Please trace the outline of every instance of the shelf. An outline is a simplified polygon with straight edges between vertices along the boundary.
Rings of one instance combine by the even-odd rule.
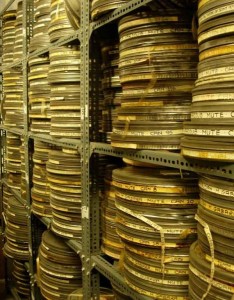
[[[78,254],[80,254],[82,250],[82,246],[80,242],[76,240],[70,239],[66,239],[61,237],[64,241],[72,250]],[[51,223],[51,218],[45,217],[41,217],[37,215],[34,215],[48,228],[46,229],[50,229]]]
[[[73,34],[65,37],[60,38],[59,40],[53,43],[50,47],[51,48],[52,48],[65,45],[66,44],[77,39],[80,40],[80,30],[75,30]]]
[[[22,65],[22,63],[29,59],[29,58],[39,56],[49,52],[49,50],[57,47],[62,46],[68,43],[77,39],[79,40],[80,38],[80,32],[81,31],[77,30],[71,35],[64,37],[61,38],[57,41],[53,43],[48,47],[44,47],[33,52],[26,56],[23,56],[22,59],[16,61],[12,63],[0,68],[0,72],[1,72],[8,69]]]
[[[82,246],[81,243],[75,240],[66,240],[65,238],[65,243],[75,252],[80,255],[82,250]]]
[[[28,135],[28,137],[34,140],[36,140],[48,143],[55,145],[72,149],[78,149],[79,151],[80,145],[80,140],[76,139],[68,139],[62,138],[60,139],[49,136],[51,135],[45,134],[35,134],[31,132],[29,132]]]
[[[132,0],[115,10],[111,13],[106,15],[99,20],[92,23],[91,24],[91,30],[95,30],[127,14],[135,10],[140,7],[149,3],[153,1],[151,0]]]
[[[9,188],[11,192],[15,197],[18,201],[19,202],[25,207],[28,209],[27,204],[25,200],[21,198],[21,196],[20,192],[16,189],[13,188],[9,186],[6,179],[2,179],[2,184],[3,184]]]
[[[44,54],[48,52],[49,52],[49,47],[45,47],[41,48],[29,54],[28,53],[28,58],[39,56]]]
[[[122,292],[133,298],[135,300],[151,300],[153,299],[138,293],[137,293],[129,287],[127,285],[122,275],[109,263],[102,257],[100,256],[92,256],[91,262],[96,270],[97,270],[107,278],[111,281],[111,283],[115,286]]]
[[[8,0],[4,7],[0,10],[0,16],[2,16],[5,11],[17,0]]]
[[[33,52],[28,55],[28,59],[29,58],[42,55],[46,53],[51,49],[61,46],[62,46],[68,43],[77,39],[80,40],[80,30],[75,30],[73,34],[65,37],[60,38],[59,40],[49,45],[51,46],[48,47],[44,47]]]
[[[4,131],[12,133],[18,135],[22,136],[24,134],[24,130],[15,128],[14,127],[12,128],[7,127],[3,125],[0,125],[0,129],[4,130]]]
[[[23,59],[19,59],[21,60],[18,60],[10,64],[4,65],[6,66],[3,66],[0,68],[0,72],[3,72],[4,70],[8,70],[8,69],[16,67],[20,67],[21,69],[22,65]]]
[[[171,167],[194,172],[199,173],[203,173],[222,177],[227,178],[233,178],[234,174],[234,165],[226,162],[218,162],[206,161],[191,159],[186,158],[179,154],[166,151],[140,150],[130,150],[126,149],[114,148],[109,144],[101,143],[91,143],[91,148],[92,152],[107,155],[119,157],[124,157],[130,159],[153,164],[157,164],[163,166]]]
[[[34,215],[49,229],[51,224],[51,219],[47,217],[41,217],[37,215]]]

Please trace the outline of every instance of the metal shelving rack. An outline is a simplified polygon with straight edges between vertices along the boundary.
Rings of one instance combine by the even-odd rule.
[[[92,39],[92,33],[98,29],[134,10],[154,0],[132,0],[108,15],[95,22],[90,22],[89,11],[89,1],[85,0],[81,0],[81,19],[80,30],[75,31],[72,35],[62,38],[48,47],[37,50],[29,55],[27,52],[27,29],[24,30],[24,54],[22,59],[0,69],[0,71],[14,67],[22,67],[24,83],[23,87],[24,107],[25,116],[24,123],[24,129],[11,128],[1,125],[0,129],[2,138],[5,133],[10,132],[24,137],[25,147],[25,166],[27,186],[27,201],[22,199],[18,191],[11,189],[16,198],[23,204],[28,212],[29,233],[30,260],[26,267],[31,277],[31,283],[32,289],[31,296],[32,300],[38,300],[34,287],[35,279],[34,272],[32,246],[31,218],[30,199],[29,164],[29,144],[31,140],[37,140],[78,150],[81,156],[82,178],[82,243],[75,240],[63,240],[81,257],[83,264],[83,289],[84,295],[83,299],[87,300],[94,299],[99,299],[99,272],[111,280],[118,289],[136,300],[149,300],[150,298],[138,294],[126,285],[124,279],[118,271],[109,263],[105,260],[99,251],[99,239],[97,225],[99,220],[95,219],[98,215],[99,205],[98,201],[93,201],[96,197],[90,188],[90,159],[93,154],[101,154],[119,157],[125,157],[145,162],[202,173],[210,174],[228,178],[233,178],[234,172],[234,164],[207,162],[187,159],[178,154],[162,151],[152,151],[148,150],[136,151],[121,149],[115,149],[108,144],[90,141],[89,125],[90,89],[90,56],[89,52]],[[81,58],[81,117],[82,123],[80,140],[64,139],[57,139],[45,134],[33,134],[28,129],[27,85],[27,62],[30,57],[39,56],[47,52],[51,48],[63,45],[76,39],[80,40]],[[23,23],[26,29],[30,24],[30,19],[27,13],[31,8],[33,0],[23,0]],[[38,219],[48,228],[50,228],[51,219],[43,217]],[[4,13],[15,0],[10,0],[0,12],[0,16]],[[6,179],[1,179],[1,187],[7,184]],[[1,154],[4,155],[4,150],[1,142]],[[17,294],[14,289],[15,298],[19,299]],[[3,172],[3,166],[1,165],[1,169]]]

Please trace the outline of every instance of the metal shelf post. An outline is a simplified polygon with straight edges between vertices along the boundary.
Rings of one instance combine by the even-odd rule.
[[[30,165],[29,151],[28,128],[29,127],[28,120],[28,69],[27,60],[22,60],[23,78],[23,102],[24,124],[24,131],[23,135],[24,139],[24,147],[25,169],[26,193],[26,207],[28,214],[28,233],[29,255],[29,270],[31,290],[31,299],[35,300],[35,294],[34,275],[33,250],[32,239],[32,229],[30,208],[31,204],[30,177],[30,168],[29,163]],[[29,29],[32,22],[31,16],[32,17],[31,13],[30,13],[32,9],[33,1],[29,0],[24,0],[23,3],[23,56],[26,56],[28,51],[29,34],[30,34]]]
[[[90,251],[90,245],[91,247],[90,239],[91,235],[90,226],[90,186],[89,161],[90,157],[89,152],[89,39],[90,35],[89,20],[89,1],[81,0],[81,25],[80,40],[81,62],[80,66],[81,78],[80,86],[81,92],[80,98],[81,114],[81,145],[80,149],[81,161],[81,170],[82,174],[81,181],[82,190],[81,195],[82,203],[81,201],[82,231],[82,248],[83,254],[81,255],[83,266],[82,270],[83,290],[83,300],[90,300],[92,295],[91,286],[91,274]]]

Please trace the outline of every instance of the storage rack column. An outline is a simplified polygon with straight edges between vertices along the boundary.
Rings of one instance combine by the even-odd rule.
[[[28,45],[30,36],[30,30],[33,20],[31,12],[33,8],[33,1],[29,0],[25,0],[23,3],[23,59],[22,63],[23,73],[23,101],[24,123],[24,147],[25,167],[26,201],[26,207],[28,214],[28,233],[29,255],[29,262],[28,269],[30,277],[31,293],[31,299],[34,300],[35,298],[35,287],[34,280],[35,282],[34,273],[34,259],[33,255],[32,234],[31,209],[31,197],[30,168],[29,148],[28,131],[29,126],[28,113],[28,63],[26,58],[28,51]]]
[[[89,152],[89,36],[90,38],[89,29],[89,3],[85,0],[81,0],[81,25],[80,39],[81,61],[81,80],[80,84],[81,92],[80,96],[81,114],[81,146],[80,150],[81,158],[81,173],[82,171],[81,183],[82,191],[81,196],[81,200],[82,234],[82,248],[83,276],[82,275],[83,283],[83,295],[84,299],[91,299],[92,292],[91,289],[91,273],[90,250],[90,238],[91,234],[90,229],[90,187],[89,164],[90,155]]]

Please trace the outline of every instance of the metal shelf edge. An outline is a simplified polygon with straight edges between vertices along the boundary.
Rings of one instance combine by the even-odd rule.
[[[17,0],[8,0],[8,1],[5,5],[1,10],[0,12],[0,16],[2,16],[5,11]]]
[[[51,44],[50,48],[61,46],[76,39],[80,40],[80,31],[79,29],[75,31],[73,31],[75,32],[71,35],[64,37],[60,38],[59,40],[54,43]]]
[[[27,59],[33,57],[39,56],[44,54],[48,52],[49,51],[49,47],[44,47],[42,48],[41,48],[31,53],[29,53]]]
[[[49,52],[49,50],[59,46],[62,46],[76,39],[80,40],[80,30],[76,30],[78,31],[73,31],[75,32],[71,35],[64,37],[61,38],[57,41],[53,43],[51,43],[48,47],[44,47],[33,52],[28,55],[28,59],[29,58],[42,55],[48,52]]]
[[[82,250],[82,247],[80,242],[76,240],[70,239],[69,240],[61,237],[64,241],[72,250],[78,254],[80,254]],[[45,217],[41,217],[36,215],[36,216],[49,230],[51,223],[51,218]]]
[[[50,228],[51,220],[50,218],[46,217],[41,217],[37,215],[34,215],[49,229]]]
[[[95,30],[117,19],[136,9],[153,1],[154,0],[132,0],[118,8],[111,13],[103,17],[99,20],[92,22],[91,25],[92,30]]]
[[[5,65],[0,68],[0,72],[2,72],[6,70],[9,70],[10,68],[19,67],[23,67],[21,66],[23,62],[23,58],[21,59],[16,61],[10,64]]]
[[[142,295],[136,292],[129,287],[127,285],[122,275],[109,263],[102,257],[100,256],[92,256],[91,261],[95,269],[97,270],[106,277],[121,291],[131,297],[135,300],[151,300],[153,299],[143,295]]]
[[[13,128],[9,128],[3,125],[0,125],[0,129],[5,131],[8,132],[13,133],[17,135],[23,135],[24,133],[24,131],[20,129]]]
[[[100,143],[91,143],[91,150],[95,153],[119,157],[124,157],[135,160],[149,163],[154,164],[190,171],[198,173],[203,173],[226,178],[233,178],[234,174],[234,165],[226,162],[202,161],[203,160],[188,159],[182,156],[181,154],[164,151],[142,150],[132,150],[117,148],[112,147],[110,144]]]
[[[2,184],[6,185],[10,190],[11,192],[21,204],[25,207],[27,207],[27,204],[25,200],[21,198],[20,192],[17,190],[9,186],[6,180],[7,179],[2,179]]]
[[[52,144],[64,147],[67,147],[73,149],[79,149],[80,145],[80,140],[70,139],[61,138],[61,139],[54,138],[47,134],[35,134],[31,132],[29,132],[28,135],[28,137],[32,139],[41,141]]]
[[[80,242],[75,240],[65,240],[65,243],[74,251],[78,254],[80,254],[82,250],[82,246]]]
[[[48,52],[49,52],[49,50],[57,47],[62,46],[76,39],[80,40],[80,30],[76,30],[73,34],[65,37],[60,38],[59,40],[55,42],[50,44],[48,47],[44,47],[33,52],[28,54],[28,55],[22,57],[21,59],[14,62],[10,64],[3,66],[0,68],[0,72],[2,72],[5,70],[7,70],[14,67],[19,66],[24,62],[30,58],[42,55]]]

